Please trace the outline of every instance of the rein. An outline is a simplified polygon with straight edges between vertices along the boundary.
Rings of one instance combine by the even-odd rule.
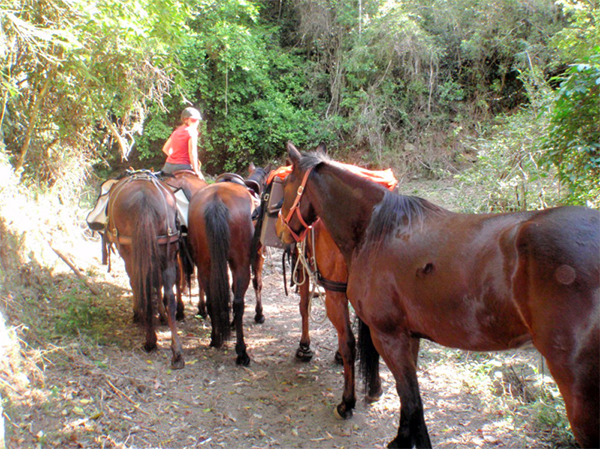
[[[323,296],[326,294],[317,289],[317,284],[325,289],[333,292],[346,293],[347,289],[347,283],[330,280],[323,277],[318,268],[316,257],[316,246],[314,229],[310,227],[309,232],[302,241],[297,243],[297,259],[296,264],[292,271],[292,280],[297,285],[301,285],[308,280],[312,287],[309,291],[309,313],[312,309],[312,298],[317,297],[324,302]],[[308,250],[307,243],[307,235],[310,235],[313,256],[307,257]],[[302,282],[298,282],[297,274],[299,271],[301,265],[305,275]]]

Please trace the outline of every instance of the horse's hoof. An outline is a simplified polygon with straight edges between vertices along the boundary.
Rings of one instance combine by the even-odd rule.
[[[203,318],[204,319],[208,318],[207,317],[207,313],[204,309],[204,311],[199,309],[197,313],[197,316],[199,316]]]
[[[256,323],[261,324],[263,324],[265,321],[265,319],[264,315],[260,315],[256,314],[254,319]]]
[[[303,362],[309,362],[312,358],[314,356],[314,352],[311,350],[309,346],[301,344],[298,348],[295,355],[297,359]]]
[[[171,364],[171,368],[176,370],[183,369],[185,365],[185,363],[184,359],[182,355],[178,355],[173,358]]]
[[[339,404],[334,410],[334,416],[339,419],[342,420],[346,420],[351,418],[353,414],[352,409],[347,409],[343,404]]]
[[[177,312],[176,315],[176,320],[179,321],[184,321],[185,319],[185,314],[182,312]]]
[[[211,339],[210,346],[211,347],[217,348],[221,348],[223,344],[222,342]]]
[[[149,353],[155,350],[156,350],[157,346],[156,343],[151,344],[147,343],[143,346],[144,351],[148,352]]]
[[[376,402],[381,398],[383,394],[383,390],[380,388],[378,392],[372,393],[370,392],[366,394],[365,399],[366,403],[372,403]]]
[[[236,360],[236,364],[239,365],[247,367],[250,363],[250,359],[246,352],[243,354],[238,356]]]
[[[343,365],[343,358],[340,352],[338,351],[336,351],[334,358],[336,363],[340,365]]]

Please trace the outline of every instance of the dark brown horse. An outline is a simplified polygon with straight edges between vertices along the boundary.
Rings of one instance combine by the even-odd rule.
[[[176,292],[177,298],[177,320],[184,320],[184,306],[182,298],[182,292],[189,286],[191,290],[191,280],[194,269],[186,242],[187,240],[187,222],[182,224],[182,241],[181,250],[178,256],[179,267]],[[209,184],[206,181],[198,177],[195,172],[188,170],[177,171],[172,174],[162,174],[161,179],[172,188],[181,190],[184,194],[189,206],[189,202],[195,193]],[[198,314],[205,318],[207,316],[206,309],[204,292],[199,284]],[[187,220],[187,214],[184,210],[183,212]]]
[[[584,447],[599,447],[600,363],[600,212],[582,207],[560,207],[540,211],[479,215],[454,213],[419,198],[398,195],[357,176],[317,154],[300,154],[292,144],[287,145],[294,169],[285,182],[282,216],[287,218],[287,226],[281,219],[277,224],[278,233],[284,241],[292,241],[288,228],[297,234],[319,217],[330,232],[349,266],[348,297],[358,315],[370,328],[375,346],[394,375],[401,404],[398,434],[388,447],[432,447],[425,423],[416,370],[419,340],[425,338],[446,346],[475,351],[508,350],[532,342],[545,358],[565,401],[568,417],[577,440]]]
[[[262,248],[257,248],[258,257],[252,258],[252,244],[254,232],[252,217],[257,201],[243,182],[218,182],[202,188],[191,199],[188,220],[188,239],[192,258],[198,269],[199,282],[206,293],[208,314],[212,323],[211,346],[220,347],[230,337],[230,311],[231,307],[230,284],[233,295],[233,322],[236,332],[236,345],[237,363],[246,366],[250,363],[243,334],[244,297],[252,277],[256,298],[255,321],[260,323],[264,322],[261,297],[262,285]],[[263,168],[257,168],[251,173],[248,184],[263,186],[267,173]],[[229,282],[228,267],[233,279]]]
[[[139,319],[145,324],[146,334],[145,350],[150,351],[156,349],[157,339],[154,325],[155,305],[161,302],[161,290],[166,300],[168,323],[171,331],[172,367],[176,369],[183,368],[185,363],[182,353],[182,347],[178,336],[175,316],[176,312],[176,301],[173,289],[177,275],[177,259],[179,239],[179,230],[176,218],[175,198],[170,188],[149,172],[143,171],[134,173],[122,179],[111,188],[108,206],[108,224],[106,230],[106,237],[110,243],[115,245],[123,259],[133,292],[134,306],[134,319]]]

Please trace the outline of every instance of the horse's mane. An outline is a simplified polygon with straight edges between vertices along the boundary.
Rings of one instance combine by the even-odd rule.
[[[332,160],[325,154],[321,152],[302,152],[302,157],[299,162],[298,166],[303,172],[312,168],[324,162],[332,162]]]
[[[408,230],[412,227],[421,223],[426,215],[430,213],[438,214],[445,210],[423,198],[401,195],[394,192],[386,191],[381,202],[374,207],[370,223],[367,229],[365,239],[365,244],[370,245],[384,242],[387,237],[391,235],[398,229]]]
[[[365,244],[377,244],[381,243],[398,228],[409,229],[413,226],[421,223],[426,214],[432,213],[437,214],[442,213],[444,209],[422,198],[410,196],[401,195],[383,188],[385,192],[382,201],[374,207],[370,223],[366,231],[365,240]],[[335,166],[335,161],[331,160],[328,156],[320,152],[312,152],[308,153],[302,153],[303,156],[299,162],[299,166],[302,171],[310,169],[324,162],[329,163]]]

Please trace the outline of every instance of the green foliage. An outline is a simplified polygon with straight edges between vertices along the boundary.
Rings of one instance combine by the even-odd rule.
[[[106,335],[110,335],[107,309],[97,304],[86,294],[69,294],[61,300],[63,304],[56,318],[55,325],[55,331],[58,335],[65,336],[73,336],[86,335],[96,340],[102,341]]]
[[[283,156],[286,139],[309,147],[322,140],[351,161],[374,165],[399,164],[398,171],[425,174],[449,170],[466,147],[462,138],[477,134],[496,113],[511,113],[530,100],[519,74],[536,66],[544,80],[558,72],[562,62],[555,51],[577,55],[583,51],[574,39],[594,37],[596,11],[579,12],[566,0],[558,7],[553,0],[425,0],[421,2],[370,0],[351,2],[332,0],[303,0],[296,2],[271,2],[264,0],[205,0],[198,3],[139,0],[125,4],[114,0],[88,0],[76,3],[51,0],[52,9],[36,0],[10,0],[2,6],[2,26],[10,45],[0,48],[9,57],[1,63],[4,109],[1,118],[3,137],[16,168],[23,167],[26,179],[51,185],[66,175],[65,164],[74,155],[80,170],[117,164],[133,147],[140,164],[162,159],[161,146],[179,120],[179,112],[189,104],[199,108],[205,118],[205,132],[201,141],[201,158],[207,172],[240,171],[252,160],[261,163]],[[566,30],[563,12],[571,19],[572,26]],[[35,11],[49,10],[43,17]]]
[[[544,141],[546,151],[542,160],[557,167],[559,179],[570,189],[569,203],[600,207],[600,47],[596,47],[597,54],[584,59],[581,63],[571,66],[567,71],[558,91],[552,110],[548,136]]]
[[[540,140],[544,135],[547,124],[547,116],[542,113],[546,109],[547,97],[547,89],[535,89],[535,85],[543,84],[543,80],[533,74],[523,74],[521,78],[528,87],[530,106],[510,116],[499,116],[494,126],[482,136],[472,141],[472,148],[478,160],[474,165],[456,177],[467,186],[486,186],[478,191],[477,197],[471,197],[465,207],[475,212],[502,212],[532,209],[540,209],[554,205],[560,202],[559,190],[555,178],[555,170],[539,162],[543,154]]]
[[[113,0],[74,2],[28,0],[24,2],[10,0],[1,5],[2,26],[5,39],[0,42],[0,51],[9,56],[0,62],[0,77],[2,85],[2,114],[1,119],[4,142],[17,170],[23,169],[24,179],[45,186],[52,185],[66,174],[65,159],[74,158],[82,170],[106,156],[112,148],[110,137],[118,137],[121,151],[127,153],[143,120],[147,104],[152,101],[160,102],[168,86],[169,68],[173,61],[170,49],[184,30],[185,4],[174,3],[169,0],[154,2],[143,0],[125,3]]]
[[[523,406],[522,408],[526,413],[526,417],[535,416],[534,430],[545,433],[544,440],[549,443],[554,447],[569,448],[575,449],[579,447],[572,432],[567,416],[564,401],[560,394],[559,390],[554,382],[542,382],[537,391],[536,400],[529,404]]]

